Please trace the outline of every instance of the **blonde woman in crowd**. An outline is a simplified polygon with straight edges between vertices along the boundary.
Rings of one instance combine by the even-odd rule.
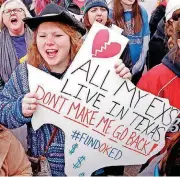
[[[2,5],[0,9],[0,31],[1,29],[0,38],[0,78],[2,81],[0,87],[2,89],[4,84],[2,83],[6,83],[9,79],[12,73],[17,66],[24,61],[25,61],[27,52],[28,43],[30,42],[31,38],[31,34],[30,29],[26,26],[22,20],[23,18],[27,17],[31,17],[31,16],[25,5],[23,4],[21,0],[6,0]]]
[[[26,60],[27,49],[29,44],[31,40],[31,30],[26,26],[22,20],[23,18],[32,16],[30,14],[26,7],[21,0],[7,0],[5,1],[4,1],[0,9],[0,31],[1,29],[0,38],[0,91],[3,89],[4,85],[9,79],[12,73],[19,64]],[[26,126],[25,126],[13,131],[15,135],[22,143],[25,148],[26,148]]]

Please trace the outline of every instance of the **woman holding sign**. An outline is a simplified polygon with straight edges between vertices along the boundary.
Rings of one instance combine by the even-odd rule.
[[[179,89],[180,87],[180,9],[179,9],[174,12],[172,17],[173,21],[174,30],[175,32],[174,37],[176,44],[164,58],[161,64],[151,69],[150,71],[143,75],[137,86],[141,89],[163,98],[167,98],[172,106],[176,107],[176,108],[180,109],[180,101],[179,103],[180,93]],[[180,121],[179,117],[178,117],[173,124],[169,130],[166,134],[166,145],[162,151],[161,152],[161,153],[166,151],[167,145],[171,143],[171,139],[174,134],[180,131]],[[143,170],[148,164],[150,163],[146,163],[143,167]]]
[[[61,176],[65,175],[64,170],[65,163],[64,160],[64,144],[65,138],[62,130],[52,125],[46,124],[36,131],[33,130],[31,124],[31,119],[38,106],[38,96],[34,93],[30,93],[28,75],[27,63],[20,64],[13,73],[10,79],[6,84],[3,90],[0,94],[0,123],[11,129],[19,127],[25,124],[28,124],[28,143],[30,160],[38,158],[42,161],[41,165],[46,165],[40,169],[46,169],[46,175]],[[31,18],[27,18],[23,21],[34,31],[34,40],[28,52],[28,63],[33,66],[59,79],[61,79],[77,53],[82,44],[81,37],[85,34],[85,30],[78,21],[74,18],[63,8],[55,4],[48,4],[38,17]],[[115,66],[118,75],[124,78],[129,78],[131,75],[129,71],[120,60]],[[33,173],[37,175],[38,168],[36,168]]]

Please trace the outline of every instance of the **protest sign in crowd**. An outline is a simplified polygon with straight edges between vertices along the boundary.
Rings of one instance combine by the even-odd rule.
[[[0,0],[0,9],[0,176],[121,176],[125,175],[138,176],[180,176],[180,120],[179,116],[180,102],[180,78],[180,0],[175,0]],[[129,168],[133,169],[131,173],[125,172]]]

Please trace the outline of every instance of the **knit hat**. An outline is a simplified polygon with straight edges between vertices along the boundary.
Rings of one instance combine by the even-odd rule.
[[[169,0],[166,7],[166,11],[165,15],[166,19],[166,23],[169,19],[171,19],[173,14],[176,10],[180,9],[180,0]]]
[[[102,7],[107,8],[105,9],[109,12],[108,4],[107,4],[106,0],[86,0],[84,7],[84,14],[86,14],[91,8],[96,7]]]

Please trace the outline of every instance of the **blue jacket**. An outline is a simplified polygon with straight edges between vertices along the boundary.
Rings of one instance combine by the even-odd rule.
[[[31,156],[36,157],[44,154],[45,147],[46,147],[52,133],[54,126],[49,124],[44,125],[36,131],[33,130],[31,124],[31,118],[27,118],[22,115],[22,100],[25,94],[31,91],[29,90],[28,73],[27,64],[23,63],[18,66],[11,76],[10,80],[5,84],[4,88],[0,94],[0,124],[1,124],[10,129],[18,128],[27,123],[27,129],[28,135],[27,139],[28,147],[30,150]],[[49,148],[46,156],[49,162],[51,170],[53,176],[60,176],[64,175],[64,168],[65,164],[64,159],[64,148],[65,136],[62,130],[60,128],[53,142]]]

